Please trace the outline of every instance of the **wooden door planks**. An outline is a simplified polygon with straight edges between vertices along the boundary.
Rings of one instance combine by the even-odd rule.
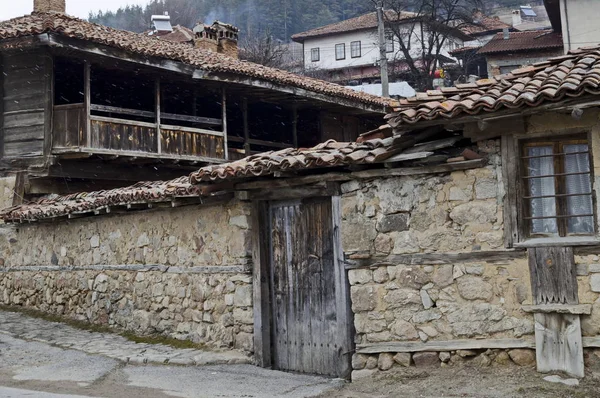
[[[534,304],[578,304],[578,287],[573,250],[571,247],[538,247],[528,249],[529,262],[532,290]]]
[[[342,353],[350,350],[346,347],[342,348],[346,340],[340,341],[340,327],[338,316],[340,311],[336,280],[340,275],[336,269],[332,206],[330,198],[299,200],[271,203],[269,214],[269,222],[271,233],[270,245],[273,327],[273,364],[276,369],[340,376],[340,367],[346,372],[346,366],[339,367]]]

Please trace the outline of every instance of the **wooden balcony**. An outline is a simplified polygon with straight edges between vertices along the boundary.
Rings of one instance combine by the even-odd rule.
[[[177,122],[200,124],[204,126],[223,126],[222,120],[202,117],[162,113],[158,119],[155,112],[151,112],[90,104],[88,113],[85,103],[80,104],[58,105],[54,107],[52,151],[55,155],[77,154],[106,155],[129,157],[165,159],[198,163],[220,163],[227,160],[226,141],[226,128],[216,131],[207,129],[178,126]],[[145,122],[130,119],[140,119],[155,120],[155,122]],[[95,115],[91,112],[111,115],[110,117]]]

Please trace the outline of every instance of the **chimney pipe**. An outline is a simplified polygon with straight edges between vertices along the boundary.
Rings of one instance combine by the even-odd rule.
[[[510,33],[508,28],[504,28],[503,31],[503,39],[506,40],[510,39]]]
[[[47,13],[49,12],[66,13],[66,0],[34,0],[34,12]]]

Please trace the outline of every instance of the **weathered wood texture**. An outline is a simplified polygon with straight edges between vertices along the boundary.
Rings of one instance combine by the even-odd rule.
[[[140,126],[126,124],[106,122],[95,120],[91,120],[91,147],[96,148],[116,150],[149,152],[152,153],[157,153],[157,144],[156,129],[152,127]]]
[[[44,148],[45,110],[48,100],[48,90],[52,76],[48,74],[50,59],[44,56],[44,52],[37,52],[11,53],[2,55],[3,72],[2,93],[2,99],[4,142],[4,156],[9,158],[42,155]]]
[[[86,129],[87,123],[84,104],[75,104],[71,105],[54,106],[53,127],[53,147],[83,147],[87,146],[87,134]]]
[[[541,247],[528,249],[529,263],[533,300],[535,305],[546,304],[578,304],[578,285],[576,275],[576,270],[573,251],[572,247]]]
[[[271,245],[271,272],[273,327],[273,365],[276,369],[339,376],[346,369],[340,370],[340,365],[344,360],[343,356],[348,349],[340,343],[336,294],[334,250],[331,201],[327,199],[315,199],[311,200],[271,203],[269,217]]]
[[[200,156],[219,159],[224,159],[224,141],[223,137],[184,131],[171,130],[161,127],[161,143],[162,153],[167,154],[175,154],[191,156]]]
[[[584,370],[583,349],[580,320],[579,315],[540,313],[535,313],[535,328],[537,367],[538,371],[544,373],[562,371],[576,377],[584,377]]]
[[[254,341],[254,358],[257,365],[263,367],[270,367],[272,363],[271,338],[271,297],[269,283],[270,279],[269,266],[269,247],[268,210],[266,202],[256,200],[253,204],[251,223],[252,242],[253,286]]]
[[[465,350],[488,349],[504,349],[527,348],[535,348],[535,341],[530,338],[525,338],[521,339],[471,339],[443,341],[415,342],[394,342],[366,344],[358,345],[356,352],[364,354],[375,354],[389,352],[407,352],[444,351]]]

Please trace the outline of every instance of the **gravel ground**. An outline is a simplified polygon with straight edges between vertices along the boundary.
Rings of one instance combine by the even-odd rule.
[[[532,368],[517,367],[513,366],[478,368],[471,367],[419,368],[403,368],[397,367],[381,375],[366,379],[362,379],[358,382],[345,385],[339,389],[322,394],[322,398],[351,398],[412,397],[425,398],[454,397],[485,398],[547,398],[551,397],[570,398],[591,398],[600,397],[600,366],[597,372],[589,371],[585,378],[581,380],[579,386],[571,387],[561,384],[551,383],[543,380],[544,375],[538,373]]]

